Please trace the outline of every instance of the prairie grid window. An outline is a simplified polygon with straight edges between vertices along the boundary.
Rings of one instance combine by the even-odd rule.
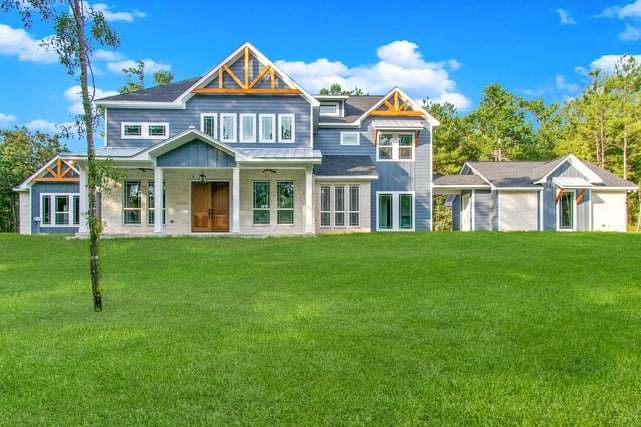
[[[331,187],[326,185],[320,186],[320,198],[321,196],[320,205],[320,223],[321,227],[327,227],[331,226]]]
[[[123,187],[123,220],[124,224],[141,224],[141,181],[125,181]]]
[[[294,224],[294,183],[290,181],[285,181],[283,182],[277,182],[277,224]]]
[[[340,143],[342,145],[359,145],[359,132],[341,132]]]
[[[240,142],[256,142],[255,133],[255,114],[241,114],[240,117],[241,129]]]
[[[294,132],[295,134],[294,125],[294,114],[279,114],[279,142],[294,142]]]
[[[275,126],[275,114],[260,114],[259,119],[260,120],[259,125],[260,129],[259,130],[260,137],[258,142],[275,142],[275,136],[274,132]]]
[[[350,186],[349,189],[350,194],[349,198],[350,202],[350,206],[349,210],[350,214],[350,218],[349,225],[353,227],[359,226],[360,220],[360,203],[359,199],[360,195],[360,186]]]
[[[154,224],[155,220],[155,181],[148,181],[148,191],[147,216],[148,224]],[[165,224],[166,216],[166,206],[165,187],[165,183],[163,180],[163,186],[162,190],[163,196],[163,214],[162,223]]]
[[[161,139],[168,136],[168,132],[169,124],[167,123],[132,122],[121,122],[121,137],[125,139]]]
[[[124,128],[124,135],[129,136],[142,136],[142,125],[125,125]]]
[[[344,185],[336,184],[334,185],[320,185],[320,227],[344,227],[348,225],[351,227],[360,227],[360,185]]]
[[[201,128],[202,132],[212,137],[212,138],[216,138],[216,115],[213,113],[209,114],[202,114],[201,119]]]
[[[266,181],[253,182],[253,224],[270,224],[270,182]]]
[[[166,127],[162,125],[150,125],[148,129],[149,131],[149,135],[152,136],[166,136]]]
[[[377,160],[382,161],[410,161],[414,160],[414,146],[415,142],[413,133],[381,133],[378,137],[378,141]]]
[[[335,226],[341,227],[345,225],[345,186],[334,186],[335,202]]]
[[[68,196],[55,195],[55,224],[69,224],[69,217],[70,211],[69,200]]]

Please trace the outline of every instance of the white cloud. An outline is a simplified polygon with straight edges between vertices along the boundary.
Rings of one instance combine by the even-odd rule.
[[[590,65],[590,69],[594,69],[598,68],[607,73],[610,74],[614,73],[615,67],[616,62],[620,59],[622,55],[604,55],[599,58],[593,61]],[[641,61],[641,55],[633,55],[637,62]]]
[[[557,9],[556,11],[559,15],[561,20],[561,24],[566,25],[578,24],[575,20],[571,15],[569,11],[562,9]]]
[[[125,57],[123,54],[111,51],[107,51],[103,49],[98,49],[93,53],[92,58],[96,60],[113,61],[119,61],[125,59]]]
[[[641,17],[641,0],[637,0],[634,2],[626,5],[622,7],[620,6],[614,6],[606,8],[598,17],[616,17],[620,19],[633,18],[637,17]]]
[[[71,124],[70,122],[61,124],[54,123],[43,119],[37,119],[30,122],[25,125],[28,129],[41,131],[54,134],[61,132],[61,126],[70,126]]]
[[[625,31],[618,34],[619,39],[623,41],[636,41],[640,39],[641,39],[641,28],[635,27],[629,24],[626,24],[626,29]]]
[[[115,73],[122,73],[122,69],[125,68],[137,67],[137,62],[133,60],[122,60],[124,61],[111,62],[107,63],[107,68],[111,71]],[[165,64],[157,63],[150,59],[146,59],[142,61],[145,63],[145,74],[150,75],[157,71],[164,70],[171,70],[171,64]]]
[[[72,114],[83,114],[84,112],[81,97],[81,88],[78,84],[66,90],[64,94],[65,98],[72,103],[67,110]],[[119,93],[116,91],[105,91],[96,87],[95,95],[94,99],[97,99],[110,96],[116,95]]]
[[[574,71],[578,74],[585,76],[587,76],[589,71],[585,67],[579,66],[578,66],[574,68]]]
[[[6,126],[16,121],[16,116],[11,114],[6,114],[0,113],[0,126]]]
[[[95,10],[102,12],[106,21],[111,22],[121,21],[129,23],[133,22],[137,18],[141,18],[146,17],[146,13],[137,10],[133,10],[129,12],[115,12],[111,11],[112,7],[106,4],[100,3],[92,6]]]
[[[46,49],[40,45],[43,40],[38,40],[34,38],[23,29],[16,29],[4,24],[0,24],[0,55],[17,55],[21,61],[29,61],[47,63],[54,63],[58,61],[57,54],[53,51]]]
[[[567,82],[564,76],[560,75],[556,75],[555,80],[556,88],[561,91],[566,92],[578,92],[580,89],[578,85],[576,84],[571,84]]]
[[[323,58],[307,63],[300,61],[291,62],[279,60],[275,63],[291,76],[308,91],[317,92],[337,82],[345,89],[349,90],[358,87],[366,93],[385,94],[398,85],[410,96],[416,99],[429,98],[436,101],[445,100],[451,102],[461,110],[471,107],[472,103],[468,98],[456,91],[456,83],[450,79],[445,67],[456,71],[462,64],[454,59],[438,62],[426,62],[417,44],[407,41],[396,41],[377,49],[378,62],[374,64],[362,65],[351,68],[338,61],[333,61]]]

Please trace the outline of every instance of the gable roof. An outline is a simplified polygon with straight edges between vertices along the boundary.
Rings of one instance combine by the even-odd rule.
[[[13,188],[14,191],[19,192],[23,192],[28,190],[34,181],[61,182],[79,182],[79,170],[69,161],[61,159],[61,153],[51,159],[19,185]],[[76,174],[73,178],[68,176],[72,174]]]
[[[300,86],[281,69],[272,62],[253,46],[249,42],[245,42],[219,63],[199,78],[186,80],[162,87],[145,89],[140,91],[100,99],[96,100],[96,104],[108,107],[131,108],[169,108],[184,109],[188,100],[198,92],[216,91],[205,87],[214,80],[221,77],[224,71],[232,75],[228,66],[245,57],[247,65],[247,58],[250,54],[254,57],[265,67],[258,77],[266,75],[266,69],[275,75],[309,102],[313,106],[317,107],[321,104]],[[247,86],[237,93],[249,93],[254,87],[246,81]],[[261,89],[255,89],[254,92],[260,93]],[[249,77],[246,72],[245,78]]]

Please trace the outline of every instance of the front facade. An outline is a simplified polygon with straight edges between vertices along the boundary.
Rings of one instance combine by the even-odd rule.
[[[311,96],[250,44],[245,43],[202,77],[98,100],[97,104],[105,108],[105,146],[96,150],[97,160],[109,160],[118,177],[105,184],[109,190],[100,195],[100,209],[104,235],[226,233],[246,235],[275,235],[365,231],[407,231],[431,229],[431,135],[437,121],[398,88],[383,96]],[[80,219],[88,209],[86,183],[86,153],[64,153],[60,158],[75,168],[77,203]],[[86,220],[80,220],[70,232],[87,233]],[[33,187],[30,180],[21,186],[26,194]],[[30,233],[49,231],[30,227]]]
[[[551,161],[507,162],[486,162],[474,161],[466,162],[459,175],[438,177],[433,180],[433,190],[435,194],[450,194],[446,203],[452,208],[452,229],[456,231],[494,230],[503,231],[627,231],[627,192],[638,190],[636,185],[588,162],[581,161],[571,154]]]

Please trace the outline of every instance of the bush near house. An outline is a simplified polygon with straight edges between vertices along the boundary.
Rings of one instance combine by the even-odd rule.
[[[225,238],[105,239],[102,253],[105,312],[93,313],[86,262],[87,242],[52,236],[0,235],[0,425],[134,425],[138,424],[379,425],[419,424],[452,425],[498,424],[575,425],[639,425],[641,406],[637,393],[641,386],[641,273],[638,234],[536,233],[417,233],[251,239]]]

